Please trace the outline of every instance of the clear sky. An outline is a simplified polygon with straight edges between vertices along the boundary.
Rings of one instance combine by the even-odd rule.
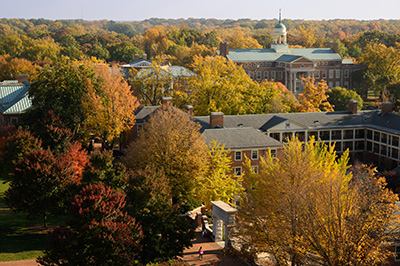
[[[60,19],[75,19],[96,20],[106,19],[120,21],[138,21],[150,18],[204,18],[231,19],[248,18],[257,20],[277,18],[279,9],[282,9],[282,17],[290,19],[318,20],[343,19],[371,20],[376,19],[400,19],[400,0],[290,0],[169,0],[0,0],[0,18],[44,18],[53,20]]]

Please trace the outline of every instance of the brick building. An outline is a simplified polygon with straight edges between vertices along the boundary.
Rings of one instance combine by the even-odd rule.
[[[287,33],[285,25],[281,21],[274,27],[273,38],[273,43],[270,49],[229,49],[229,44],[225,42],[220,42],[220,48],[216,53],[242,66],[248,75],[254,80],[260,82],[264,80],[279,82],[283,83],[286,87],[296,95],[302,91],[302,83],[301,78],[312,77],[317,81],[325,80],[329,87],[337,87],[352,88],[351,73],[361,67],[353,63],[352,59],[343,59],[338,53],[338,43],[334,42],[327,43],[327,48],[289,48],[287,41]]]

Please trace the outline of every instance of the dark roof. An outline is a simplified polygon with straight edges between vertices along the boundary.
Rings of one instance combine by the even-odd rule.
[[[159,108],[159,106],[146,106],[139,108],[135,113],[135,118],[137,123],[142,123],[148,120],[149,119],[149,115],[153,112]]]
[[[224,128],[206,129],[203,133],[206,139],[206,144],[209,145],[214,140],[221,144],[225,144],[225,148],[228,149],[262,148],[271,147],[282,147],[282,143],[268,136],[256,129],[247,127],[249,128]]]

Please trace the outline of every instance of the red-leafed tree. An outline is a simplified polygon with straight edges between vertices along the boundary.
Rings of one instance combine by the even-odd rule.
[[[83,170],[89,161],[85,151],[82,150],[80,144],[76,143],[70,143],[64,152],[56,156],[49,150],[41,149],[27,153],[15,166],[9,188],[5,194],[8,205],[14,210],[18,212],[26,212],[30,218],[41,214],[44,219],[44,226],[47,226],[46,221],[47,214],[56,214],[65,213],[66,205],[70,203],[75,191],[81,180]]]
[[[14,166],[22,159],[23,159],[26,153],[36,150],[40,149],[41,145],[41,141],[33,136],[29,131],[23,130],[18,130],[13,134],[3,138],[4,142],[2,149],[0,160],[0,177],[5,180],[9,180],[12,178]]]
[[[80,193],[75,197],[70,210],[71,217],[66,226],[57,228],[48,235],[48,248],[45,252],[44,256],[39,258],[38,261],[41,265],[55,266],[53,265],[112,265],[119,266],[132,265],[136,264],[138,252],[141,250],[140,241],[142,237],[142,232],[141,227],[133,218],[123,211],[125,204],[125,195],[107,186],[97,185],[88,185],[82,189]]]

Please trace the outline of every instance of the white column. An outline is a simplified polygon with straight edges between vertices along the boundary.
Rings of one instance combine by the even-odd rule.
[[[222,221],[218,218],[214,216],[213,217],[213,229],[214,241],[221,241],[222,239]]]

